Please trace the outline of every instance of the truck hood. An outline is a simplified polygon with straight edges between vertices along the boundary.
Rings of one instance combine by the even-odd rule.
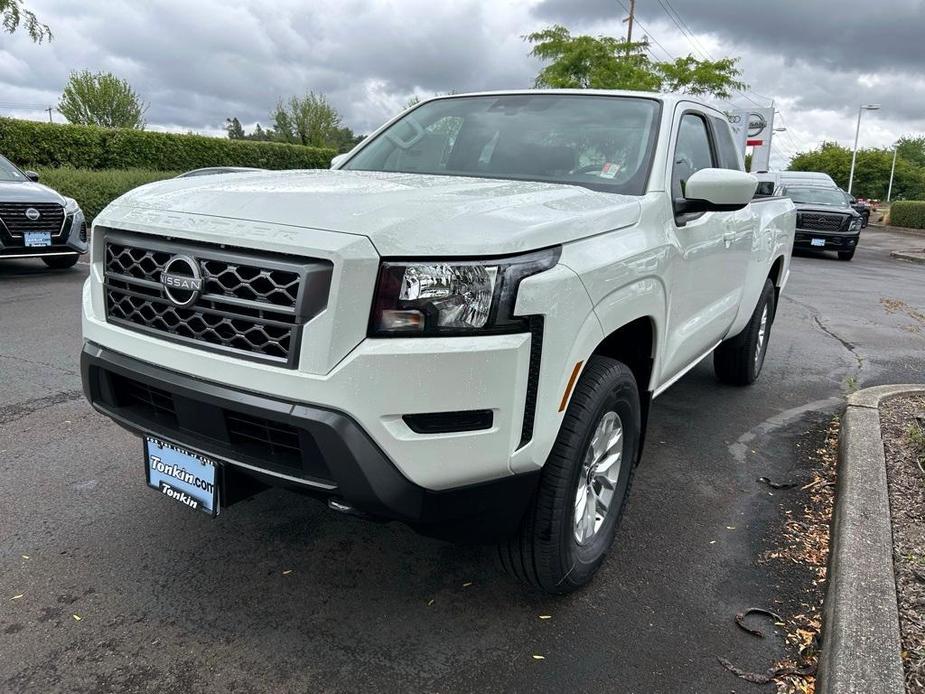
[[[796,204],[795,207],[798,212],[803,212],[837,214],[842,214],[850,216],[860,216],[852,207],[842,207],[813,204]]]
[[[639,198],[595,191],[572,185],[448,176],[333,170],[299,170],[172,179],[142,186],[115,200],[112,207],[128,207],[269,223],[367,236],[382,256],[448,255],[452,256],[505,254],[537,249],[636,224],[640,214]]]
[[[10,182],[2,181],[0,185],[0,202],[43,203],[52,203],[65,204],[63,197],[49,187],[29,181],[14,181]]]

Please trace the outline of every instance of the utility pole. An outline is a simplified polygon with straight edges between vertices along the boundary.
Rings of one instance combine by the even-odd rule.
[[[627,23],[627,56],[629,56],[631,49],[632,37],[635,9],[635,0],[629,0],[629,16],[622,21]]]
[[[898,142],[894,146],[894,152],[887,194],[886,201],[888,203],[890,202],[895,170],[897,154],[898,152]]]
[[[53,111],[53,107],[48,107],[44,110],[48,112],[49,122],[49,123],[53,123],[52,113]]]

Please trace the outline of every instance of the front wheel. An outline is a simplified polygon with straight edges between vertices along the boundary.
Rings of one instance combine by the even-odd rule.
[[[774,285],[770,280],[766,280],[757,304],[748,324],[740,334],[721,343],[714,352],[714,370],[717,377],[721,382],[731,385],[743,386],[752,384],[758,379],[765,358],[775,311],[775,296]]]
[[[839,260],[844,261],[851,261],[855,254],[855,249],[848,251],[839,251],[838,256]]]
[[[79,256],[77,253],[70,255],[64,255],[43,257],[42,259],[46,266],[52,269],[65,269],[71,267],[77,263]]]
[[[516,578],[552,594],[569,593],[588,583],[600,567],[612,544],[625,504],[638,454],[641,425],[641,406],[635,378],[627,365],[612,359],[594,355],[589,361],[577,385],[561,425],[558,437],[543,469],[539,488],[516,536],[499,547],[501,563]]]

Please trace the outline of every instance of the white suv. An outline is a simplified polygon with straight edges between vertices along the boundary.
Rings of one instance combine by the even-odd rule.
[[[786,280],[794,232],[793,205],[786,198],[751,202],[757,181],[746,173],[722,112],[683,98],[642,93],[544,90],[440,97],[421,103],[382,127],[330,170],[273,172],[169,180],[138,188],[112,203],[94,222],[91,275],[84,289],[83,377],[87,396],[96,408],[143,437],[147,483],[163,494],[211,515],[267,485],[280,485],[323,496],[335,510],[403,521],[428,534],[499,541],[503,562],[515,575],[550,592],[571,591],[591,579],[611,544],[642,445],[649,402],[712,351],[719,379],[744,386],[761,372],[779,294]]]

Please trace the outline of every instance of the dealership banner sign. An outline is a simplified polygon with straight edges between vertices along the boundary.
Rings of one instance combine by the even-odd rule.
[[[752,158],[750,172],[768,171],[770,162],[771,141],[773,130],[774,107],[768,108],[757,108],[749,110],[737,110],[728,112],[727,116],[741,151],[744,153],[747,147],[752,146]]]

